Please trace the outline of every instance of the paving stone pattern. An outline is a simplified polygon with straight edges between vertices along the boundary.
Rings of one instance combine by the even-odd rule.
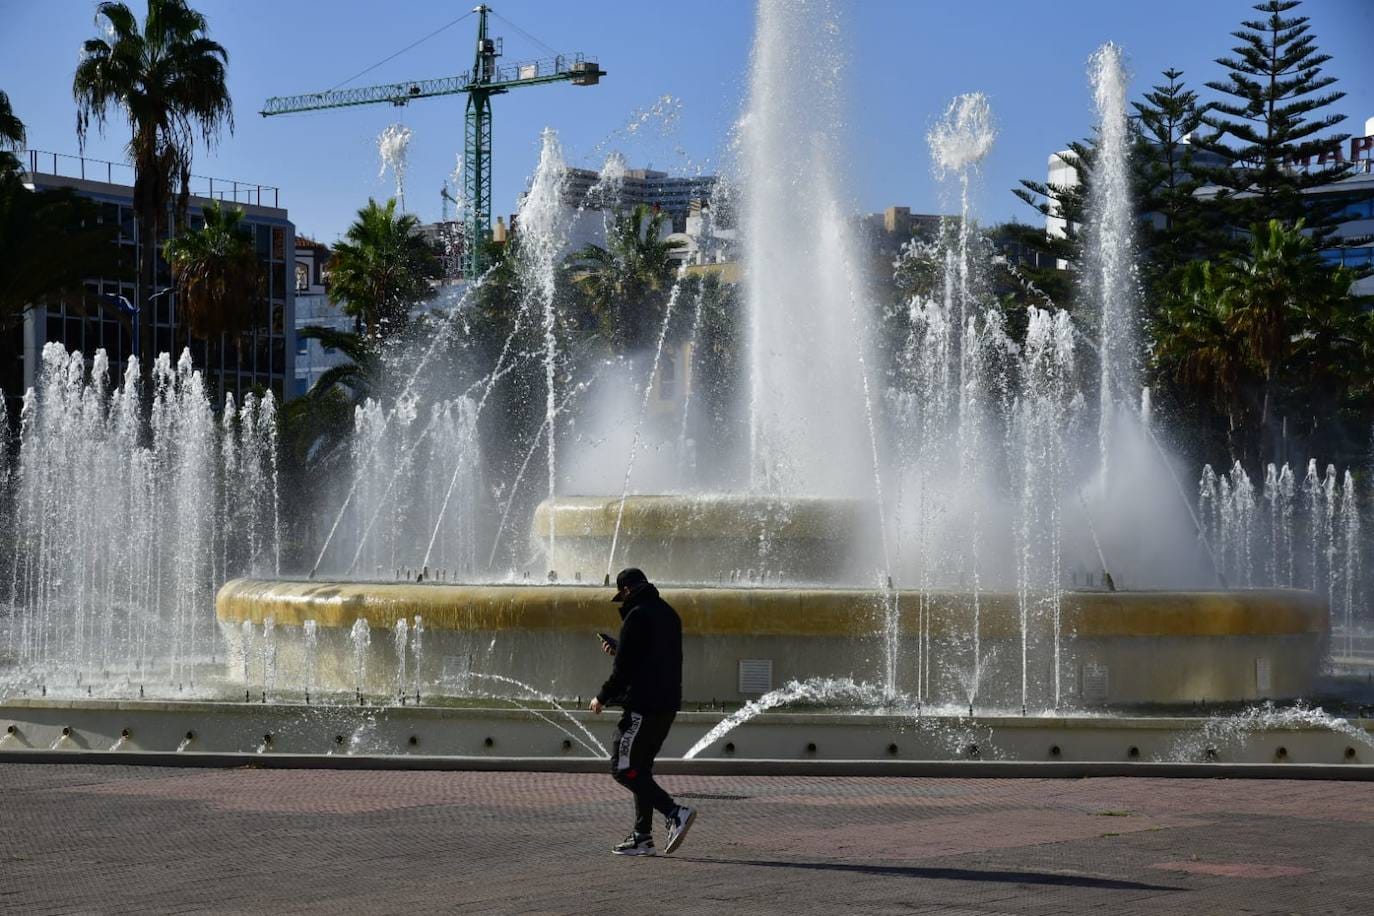
[[[677,855],[652,859],[614,858],[608,848],[629,830],[629,797],[605,775],[249,769],[215,770],[70,765],[0,764],[0,913],[67,913],[772,913],[1111,914],[1374,913],[1374,783],[1261,780],[664,777],[665,786],[702,811],[697,824]]]

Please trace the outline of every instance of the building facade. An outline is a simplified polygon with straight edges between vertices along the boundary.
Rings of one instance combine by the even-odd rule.
[[[324,345],[320,341],[300,336],[300,330],[313,325],[343,332],[353,332],[355,321],[344,313],[341,306],[329,302],[327,266],[331,252],[327,246],[307,238],[297,237],[295,244],[295,300],[294,321],[296,329],[293,380],[293,396],[304,395],[325,371],[347,361],[347,357],[335,348]]]
[[[26,313],[17,355],[21,365],[6,367],[7,380],[20,380],[24,390],[35,384],[44,345],[55,340],[92,358],[97,350],[105,349],[113,371],[134,354],[146,361],[163,352],[178,354],[189,345],[196,368],[202,370],[216,405],[229,393],[240,402],[245,394],[271,391],[280,402],[294,395],[295,313],[295,230],[275,188],[196,176],[189,201],[188,222],[193,228],[203,224],[202,209],[212,201],[244,210],[243,226],[251,233],[264,278],[263,292],[253,309],[253,326],[236,341],[225,336],[211,342],[189,339],[178,312],[170,271],[160,252],[165,235],[158,242],[152,341],[139,341],[135,333],[137,296],[135,272],[122,277],[92,277],[86,283],[90,299],[101,302],[100,309],[83,311],[74,304],[35,308]],[[133,207],[132,169],[124,164],[29,150],[27,181],[36,190],[66,188],[99,204],[101,221],[119,226],[116,243],[127,250],[126,264],[138,264],[139,239]]]
[[[1306,193],[1311,200],[1333,210],[1337,224],[1320,254],[1328,264],[1341,265],[1363,273],[1374,271],[1374,117],[1364,123],[1364,135],[1352,137],[1316,156],[1287,163],[1291,169],[1328,168],[1334,165],[1348,165],[1350,173],[1344,178],[1310,189]],[[1049,156],[1047,178],[1048,184],[1075,187],[1079,181],[1076,169],[1066,160],[1067,150]],[[1050,237],[1064,238],[1067,230],[1067,221],[1051,212],[1046,219],[1046,232]],[[1374,274],[1358,279],[1351,289],[1356,295],[1374,295]],[[1198,152],[1208,167],[1219,167],[1225,163],[1214,154]],[[1201,198],[1215,195],[1215,188],[1202,188],[1197,193]],[[1063,269],[1068,265],[1061,260],[1057,266]]]
[[[603,177],[595,170],[568,167],[565,172],[563,194],[565,205],[578,210],[590,209],[599,210],[604,206],[627,207],[644,204],[667,213],[671,219],[671,232],[684,232],[694,202],[710,201],[718,179],[714,175],[678,177],[650,169],[627,169],[617,183],[616,201],[603,201],[600,186]]]

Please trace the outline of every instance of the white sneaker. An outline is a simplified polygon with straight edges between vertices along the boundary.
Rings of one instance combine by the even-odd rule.
[[[696,810],[686,806],[679,805],[671,817],[667,818],[668,836],[664,849],[664,854],[671,854],[681,845],[696,816]]]
[[[657,854],[652,837],[645,835],[638,835],[633,833],[611,849],[613,854],[631,856],[653,856]]]

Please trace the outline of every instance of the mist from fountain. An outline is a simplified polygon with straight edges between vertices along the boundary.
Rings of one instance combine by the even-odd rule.
[[[680,294],[687,266],[684,262],[678,269],[664,309],[664,313],[648,377],[643,384],[643,393],[636,419],[630,453],[628,460],[608,556],[605,577],[609,582],[614,570],[615,557],[626,501],[630,491],[635,461],[638,455],[643,426],[647,416],[650,398],[654,391],[665,344],[673,319],[675,307]]]

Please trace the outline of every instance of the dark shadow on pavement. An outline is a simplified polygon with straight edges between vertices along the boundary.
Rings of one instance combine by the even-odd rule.
[[[1038,872],[990,871],[942,867],[894,866],[826,862],[780,861],[693,857],[676,855],[672,859],[707,864],[736,865],[758,867],[833,871],[884,876],[979,882],[1007,883],[1123,890],[1178,891],[1186,888],[1087,876]]]

